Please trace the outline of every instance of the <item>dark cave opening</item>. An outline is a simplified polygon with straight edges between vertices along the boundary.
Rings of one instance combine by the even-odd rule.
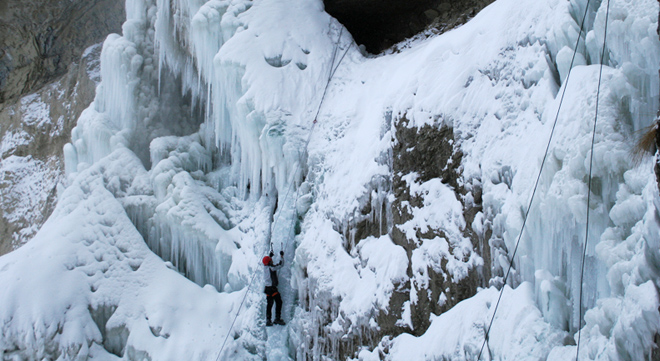
[[[351,33],[357,43],[365,46],[367,51],[371,53],[378,53],[424,29],[427,24],[420,17],[426,8],[430,7],[432,0],[410,0],[406,1],[396,0],[324,0],[326,12],[338,19]]]
[[[356,43],[364,45],[368,53],[377,54],[388,48],[429,28],[435,29],[440,33],[465,23],[478,12],[494,0],[324,0],[325,11],[334,17],[345,26],[352,35]]]

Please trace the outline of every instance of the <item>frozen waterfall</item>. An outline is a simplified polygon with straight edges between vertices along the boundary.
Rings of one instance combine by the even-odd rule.
[[[576,357],[576,333],[581,330],[580,360],[642,360],[657,357],[660,328],[660,192],[653,172],[654,154],[635,162],[631,153],[637,136],[653,123],[660,104],[658,2],[651,0],[611,0],[605,57],[601,59],[607,0],[497,0],[460,27],[438,35],[430,30],[379,55],[366,54],[337,20],[325,13],[322,0],[128,0],[122,34],[108,35],[101,53],[101,79],[94,102],[83,112],[64,151],[68,179],[59,192],[57,209],[32,242],[0,259],[0,355],[3,359],[114,360],[476,360],[492,317],[493,327],[483,360],[564,360]],[[285,252],[286,266],[279,277],[287,327],[265,328],[261,258],[271,249]],[[566,94],[517,255],[514,250],[564,89]],[[591,203],[586,204],[599,64],[604,66],[595,139]],[[579,278],[583,242],[588,241],[584,279]],[[590,210],[589,236],[584,240],[587,206]],[[500,309],[493,313],[500,289],[504,289]],[[513,274],[505,285],[502,276],[511,265]],[[328,75],[335,72],[322,103]],[[577,40],[576,64],[569,69]],[[586,10],[585,32],[578,31]]]

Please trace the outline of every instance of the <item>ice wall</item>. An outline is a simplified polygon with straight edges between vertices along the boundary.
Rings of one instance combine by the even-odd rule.
[[[158,1],[155,31],[160,69],[168,68],[181,77],[183,89],[192,93],[193,98],[205,104],[207,126],[214,131],[205,135],[223,152],[229,153],[241,190],[250,186],[264,191],[285,189],[290,181],[288,177],[296,168],[301,169],[302,144],[312,123],[329,70],[329,59],[336,41],[347,46],[348,36],[338,39],[339,27],[323,12],[319,2],[294,1],[284,6],[276,2],[264,1],[256,3],[257,9],[248,11],[254,4],[249,1],[210,1],[205,3],[193,1]]]
[[[573,70],[568,85],[563,82],[559,95],[567,87],[549,156],[540,184],[540,190],[531,209],[526,232],[523,236],[518,269],[523,280],[536,280],[538,302],[547,320],[558,326],[574,332],[581,326],[580,307],[584,310],[594,308],[599,300],[615,297],[626,297],[624,287],[613,287],[611,255],[596,251],[611,242],[621,242],[629,237],[636,237],[640,248],[657,242],[658,236],[643,215],[649,207],[643,205],[643,184],[653,184],[648,159],[639,164],[632,163],[632,146],[643,129],[651,124],[658,105],[658,64],[657,3],[641,1],[635,3],[611,1],[610,13],[598,114],[595,138],[588,239],[585,240],[587,179],[598,83],[598,65],[602,51],[606,1],[596,9],[592,28],[586,26],[586,51],[583,47],[579,55],[591,65],[579,66]],[[520,218],[509,216],[504,234],[509,250],[513,247],[520,228]],[[557,98],[543,113],[546,123],[554,119],[559,103]],[[580,280],[581,257],[584,241],[588,242],[584,280]],[[583,304],[579,305],[580,282],[583,282]],[[517,174],[512,182],[523,181],[525,174]],[[646,201],[650,208],[654,197],[648,192]],[[649,270],[647,281],[654,280],[656,272]],[[632,186],[638,176],[647,179]],[[557,68],[563,67],[557,54]],[[638,204],[627,197],[633,194]],[[621,353],[634,352],[631,347]]]
[[[339,40],[339,26],[324,13],[318,3],[294,2],[286,9],[279,4],[267,1],[259,2],[257,11],[247,12],[254,5],[248,1],[127,1],[127,17],[122,36],[111,35],[105,43],[102,55],[102,81],[95,103],[81,118],[66,149],[68,170],[72,178],[81,170],[118,148],[127,147],[140,156],[146,166],[152,166],[155,202],[145,219],[151,219],[143,235],[157,252],[188,270],[213,264],[197,261],[216,248],[217,238],[224,238],[222,230],[234,227],[229,221],[217,216],[212,208],[225,201],[211,195],[200,200],[184,191],[190,184],[208,179],[183,180],[196,171],[206,173],[228,167],[222,174],[222,187],[237,185],[241,198],[249,195],[256,201],[263,192],[275,197],[302,177],[305,141],[330,70],[329,57],[337,41],[347,47],[348,35]],[[201,230],[202,236],[193,236],[186,241],[201,247],[189,257],[184,255],[189,247],[178,243],[189,234],[200,232],[199,217],[185,215],[196,211],[177,211],[179,199],[189,199],[190,204],[198,204],[200,211],[210,215],[209,220],[200,222],[218,230]],[[199,133],[193,147],[173,150],[166,143],[178,140],[160,140],[162,136],[192,134]],[[220,288],[227,276],[218,276],[214,270],[197,270],[192,277],[202,283],[210,279]],[[294,31],[298,19],[305,19],[306,32]],[[197,128],[203,119],[206,127]],[[211,208],[202,204],[211,201]]]
[[[321,2],[293,1],[283,4],[277,1],[126,1],[127,18],[122,35],[111,35],[105,43],[102,54],[102,82],[95,102],[82,116],[65,151],[70,182],[77,180],[85,170],[117,151],[131,150],[149,170],[148,177],[143,177],[144,192],[122,198],[120,202],[149,248],[187,277],[201,286],[209,284],[222,292],[244,292],[257,266],[257,255],[268,250],[271,236],[274,245],[286,245],[288,254],[294,254],[292,238],[297,214],[290,210],[296,206],[294,195],[306,169],[304,148],[331,69],[332,56],[352,45],[348,34],[323,11]],[[248,347],[263,353],[262,344],[253,341]],[[291,290],[287,299],[289,308],[293,305],[294,295]],[[247,314],[254,316],[254,304]],[[283,277],[288,280],[290,271],[286,270]],[[229,352],[237,345],[230,342]],[[254,287],[261,288],[259,279]]]

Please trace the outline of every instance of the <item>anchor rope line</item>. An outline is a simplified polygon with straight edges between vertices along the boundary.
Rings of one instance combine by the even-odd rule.
[[[304,147],[305,153],[307,150],[307,148],[311,139],[312,134],[317,122],[317,117],[319,113],[325,97],[328,88],[333,75],[334,75],[333,69],[336,58],[337,52],[343,31],[343,27],[341,27],[339,35],[337,41],[333,50],[332,57],[331,65],[328,72],[328,78],[316,113],[307,139]],[[288,187],[283,201],[284,205],[285,205],[291,191],[293,187],[293,179]],[[278,213],[273,223],[275,226],[278,222],[282,212],[283,207]],[[299,163],[297,163],[292,174],[295,178],[295,174],[299,171]],[[272,241],[270,244],[272,252]],[[296,198],[299,197],[297,193]]]
[[[240,312],[249,292],[254,280],[255,280],[257,273],[258,272],[254,272],[246,291],[244,296],[240,304],[236,315],[233,320],[229,330],[224,340],[217,357],[216,356],[216,361],[218,361],[223,350],[234,326]]]
[[[489,336],[495,317],[497,311],[501,301],[504,290],[514,262],[515,258],[526,224],[540,180],[549,152],[550,147],[556,127],[570,77],[583,31],[590,3],[591,0],[588,0],[586,5],[585,10],[576,42],[572,58],[569,67],[569,71],[566,78],[556,114],[541,164],[523,220],[523,223],[515,245],[514,250],[510,259],[509,266],[503,280],[502,288],[500,289],[498,298],[483,341],[477,360],[481,359],[484,347],[488,341]]]
[[[331,80],[336,72],[347,53],[349,51],[353,44],[350,44],[346,49],[343,54],[336,66],[332,71],[330,75],[320,103],[306,142],[304,147],[305,153],[307,153],[309,144],[313,135],[313,131],[317,123],[317,118],[322,106],[324,98]],[[296,218],[292,217],[291,223],[289,227],[289,232],[294,227]],[[300,188],[298,188],[296,192],[296,202],[300,195]],[[283,248],[287,246],[292,238],[287,238]],[[299,167],[298,163],[293,174],[297,172]],[[290,188],[291,188],[293,184],[292,182]]]
[[[312,134],[317,122],[317,118],[324,101],[331,80],[352,44],[348,46],[340,60],[335,68],[335,62],[344,27],[342,26],[333,51],[332,60],[326,85],[311,128],[310,129],[310,133],[304,147],[305,152],[307,152],[307,148],[310,142]],[[219,360],[228,339],[245,302],[249,292],[258,272],[254,272],[248,285],[242,300],[237,310],[236,316],[234,318],[228,332],[225,337],[222,345],[215,360]],[[283,202],[285,204],[293,185],[293,180],[289,186]],[[276,224],[282,212],[281,209],[273,223]],[[299,167],[298,163],[294,172],[292,173],[295,175]],[[271,241],[270,248],[272,252],[272,243]],[[289,242],[288,238],[286,244],[287,246]],[[298,191],[295,198],[298,198]]]
[[[346,49],[341,57],[338,62],[336,66],[334,66],[334,62],[335,58],[333,58],[333,62],[330,69],[331,71],[329,77],[316,113],[314,119],[314,120],[304,147],[304,153],[307,153],[309,144],[310,144],[313,133],[317,123],[317,119],[321,109],[328,89],[331,81],[335,73],[341,64],[348,51],[352,47],[351,43]],[[292,229],[295,223],[295,217],[293,217],[291,223],[289,227],[289,231]],[[295,169],[293,173],[295,175],[301,166],[299,162],[294,169]],[[289,244],[291,239],[287,238],[282,248],[285,248]],[[289,192],[293,186],[293,182],[289,185],[289,189],[287,192],[287,197],[285,197],[285,204]],[[296,202],[300,195],[300,187],[296,191]],[[339,40],[338,38],[337,47],[341,36],[341,31]]]
[[[586,256],[587,250],[589,231],[590,205],[592,182],[593,158],[597,123],[598,117],[599,101],[605,53],[606,49],[606,43],[610,5],[610,0],[607,0],[606,17],[605,19],[603,45],[600,60],[600,65],[598,83],[596,97],[595,111],[591,143],[589,169],[587,202],[586,205],[586,218],[584,247],[582,257],[581,264],[579,301],[578,305],[579,309],[578,330],[578,337],[576,345],[576,361],[579,359],[579,354],[581,335],[583,312],[582,304],[583,296],[583,282]]]

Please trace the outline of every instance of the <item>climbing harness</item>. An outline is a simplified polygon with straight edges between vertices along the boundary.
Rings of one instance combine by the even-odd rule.
[[[333,51],[332,60],[327,81],[316,113],[310,129],[310,132],[305,144],[304,150],[306,152],[312,136],[313,131],[317,123],[317,119],[324,101],[330,83],[335,73],[348,51],[352,47],[352,43],[348,46],[336,66],[335,65],[336,57],[344,28],[342,26]],[[215,360],[218,361],[220,357],[237,319],[241,311],[254,280],[256,277],[257,272],[254,272],[252,277],[248,285],[247,289],[239,306],[236,314]],[[283,202],[285,205],[293,185],[293,180],[289,185]],[[277,218],[274,220],[273,225],[277,224],[282,211],[278,212]],[[296,174],[300,165],[296,163],[296,168],[292,174]],[[299,191],[296,192],[296,201],[299,196]],[[269,247],[272,253],[272,241]],[[289,240],[287,239],[286,245],[288,246]],[[285,248],[282,245],[282,250]]]
[[[607,0],[606,16],[605,20],[604,31],[603,45],[600,60],[600,66],[598,83],[595,109],[595,113],[592,136],[589,169],[588,188],[586,220],[586,225],[584,246],[581,263],[580,286],[579,299],[578,308],[579,306],[578,333],[578,337],[576,345],[576,361],[579,359],[579,354],[581,335],[583,313],[582,306],[584,269],[586,257],[589,231],[590,201],[591,197],[592,177],[593,156],[597,122],[598,118],[598,114],[599,100],[602,76],[603,66],[606,47],[607,32],[610,6],[610,0]]]
[[[547,159],[551,143],[558,120],[559,115],[562,105],[572,70],[580,41],[581,36],[584,30],[584,26],[590,3],[591,0],[588,0],[586,5],[585,10],[576,42],[568,73],[565,82],[557,111],[539,171],[523,220],[523,223],[515,245],[514,250],[510,259],[511,260],[503,281],[495,307],[484,338],[477,360],[481,358],[482,353],[485,346],[488,341],[490,332],[509,276],[512,268],[514,259],[517,252],[533,201],[535,195],[539,184],[543,169]],[[601,58],[601,72],[602,70],[602,56]],[[608,13],[609,11],[609,0],[608,1]],[[599,90],[600,88],[600,78],[599,80]],[[591,184],[591,175],[589,182]],[[592,157],[593,155],[593,147],[592,149]],[[580,290],[583,288],[580,285]]]

